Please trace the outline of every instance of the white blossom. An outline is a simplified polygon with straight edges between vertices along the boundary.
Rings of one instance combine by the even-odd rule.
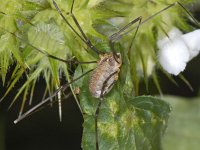
[[[157,45],[159,49],[158,56],[159,63],[160,63],[164,70],[165,70],[169,73],[175,75],[177,75],[184,70],[188,62],[192,59],[199,54],[200,48],[200,29],[195,31],[184,34],[178,29],[177,28],[173,28],[168,34],[168,38],[167,36],[164,38],[157,41]]]

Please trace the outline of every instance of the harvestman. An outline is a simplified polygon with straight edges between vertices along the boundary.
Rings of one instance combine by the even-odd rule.
[[[118,76],[122,62],[121,55],[120,53],[115,52],[114,48],[114,44],[117,40],[121,39],[121,37],[127,34],[134,29],[136,29],[133,40],[134,39],[138,30],[139,26],[143,24],[154,17],[177,4],[187,12],[187,14],[195,20],[193,16],[189,13],[185,7],[181,4],[177,2],[170,5],[151,16],[146,19],[143,21],[141,21],[143,17],[139,17],[135,19],[122,28],[120,30],[109,37],[109,41],[110,47],[112,52],[106,53],[104,53],[100,51],[96,48],[95,47],[87,37],[80,26],[76,18],[73,13],[73,10],[74,0],[72,2],[72,4],[70,14],[75,24],[78,28],[81,34],[78,33],[68,21],[63,14],[54,0],[52,0],[55,7],[57,11],[69,27],[89,48],[100,56],[100,60],[97,63],[97,67],[86,72],[72,81],[59,87],[54,93],[54,94],[47,98],[37,105],[23,114],[18,117],[19,118],[15,120],[15,124],[28,116],[46,103],[52,98],[56,96],[57,96],[60,91],[64,91],[69,85],[78,80],[90,72],[92,72],[89,83],[89,90],[92,96],[100,99],[95,113],[95,131],[96,145],[96,149],[99,150],[98,133],[98,127],[97,127],[99,111],[100,107],[105,95],[111,90],[114,84],[118,79]],[[52,55],[44,51],[43,51],[29,43],[28,42],[29,45],[41,53],[42,53],[48,57],[55,59],[62,62],[69,63],[73,62],[74,63],[81,64],[96,63],[96,61],[88,62],[81,62],[77,60],[65,60]],[[19,37],[13,33],[6,31],[13,35],[21,40],[24,40]],[[131,30],[130,27],[138,21],[138,25],[134,26]],[[128,28],[130,30],[125,32]]]

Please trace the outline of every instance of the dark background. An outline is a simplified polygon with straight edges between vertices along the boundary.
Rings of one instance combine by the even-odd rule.
[[[43,109],[35,113],[15,125],[13,122],[17,117],[19,112],[20,106],[20,99],[14,104],[12,108],[8,111],[6,109],[9,103],[13,98],[15,88],[12,93],[8,96],[7,96],[0,109],[1,111],[0,122],[3,123],[4,121],[5,133],[5,144],[6,150],[54,150],[58,149],[59,150],[63,150],[69,148],[75,150],[79,150],[81,145],[81,141],[82,125],[83,120],[80,112],[74,99],[70,96],[67,100],[63,101],[63,121],[59,123],[58,108],[57,103],[54,103],[53,107],[47,106]],[[40,80],[36,88],[34,100],[37,101],[41,100],[43,94],[43,90],[45,85],[44,81]]]

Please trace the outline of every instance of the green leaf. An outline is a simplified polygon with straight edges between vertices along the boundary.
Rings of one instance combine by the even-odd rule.
[[[101,150],[107,150],[120,149],[129,150],[127,149],[136,150],[148,150],[146,149],[154,150],[158,150],[162,149],[161,140],[166,128],[169,115],[170,111],[170,106],[165,102],[157,98],[149,96],[133,97],[128,97],[124,96],[119,84],[117,84],[112,90],[105,98],[100,109],[98,120],[99,144]],[[95,122],[94,117],[96,109],[99,99],[92,98],[86,86],[86,82],[88,81],[88,77],[85,77],[84,88],[81,89],[81,96],[80,94],[81,101],[81,105],[83,109],[84,114],[84,121],[83,128],[84,126],[82,144],[83,149],[95,149]]]
[[[171,96],[165,96],[164,99],[172,105],[173,110],[170,117],[166,134],[163,141],[164,150],[190,150],[188,149],[195,150],[199,150],[200,132],[199,128],[200,120],[200,97],[196,98],[187,98]]]

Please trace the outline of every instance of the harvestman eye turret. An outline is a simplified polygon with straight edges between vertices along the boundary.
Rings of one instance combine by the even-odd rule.
[[[63,14],[54,0],[52,0],[53,3],[57,11],[69,27],[82,41],[84,43],[93,51],[99,55],[100,59],[97,63],[97,67],[93,70],[94,69],[87,71],[77,78],[70,82],[64,85],[60,86],[56,92],[52,95],[31,109],[25,113],[19,116],[17,120],[15,120],[15,124],[16,123],[28,116],[46,103],[53,97],[57,96],[60,91],[64,91],[68,86],[90,72],[92,72],[90,77],[89,86],[89,90],[92,96],[100,99],[95,113],[95,131],[96,145],[96,149],[99,150],[98,129],[98,116],[100,107],[105,95],[111,90],[114,84],[118,79],[119,74],[121,65],[122,65],[122,61],[121,54],[115,51],[114,47],[114,43],[117,41],[134,29],[136,29],[133,40],[134,39],[138,30],[139,26],[145,23],[157,15],[170,8],[176,5],[177,4],[180,6],[194,19],[186,9],[179,3],[174,3],[165,8],[158,12],[141,22],[142,17],[139,17],[135,19],[122,28],[116,33],[115,33],[109,37],[109,42],[111,50],[111,52],[105,53],[102,52],[97,49],[87,37],[81,28],[77,20],[72,11],[73,11],[74,0],[72,2],[72,4],[70,14],[75,24],[79,30],[79,32],[76,31],[74,27],[70,24]],[[83,64],[84,63],[91,63],[89,62],[81,62],[73,60],[64,60],[47,53],[47,52],[43,51],[36,47],[31,44],[28,43],[31,47],[42,53],[48,57],[55,59],[62,62],[69,63],[71,62]],[[138,21],[138,25],[137,25],[131,29],[130,28],[133,24],[137,23]],[[21,38],[17,36],[13,33],[7,31],[19,39],[22,40]],[[96,63],[96,61],[92,61],[92,63]]]

